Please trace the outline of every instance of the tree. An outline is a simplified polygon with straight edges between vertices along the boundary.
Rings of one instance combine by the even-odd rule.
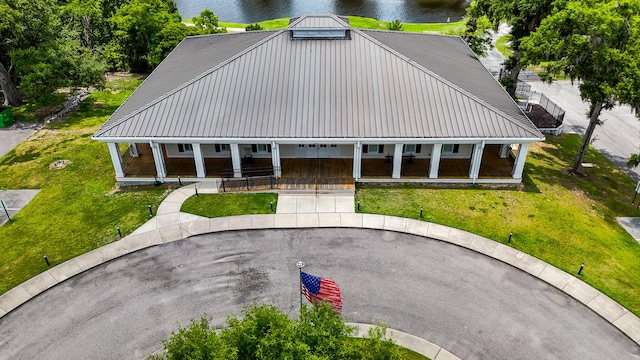
[[[110,47],[116,54],[122,54],[119,58],[123,63],[124,69],[136,72],[146,72],[152,69],[148,57],[160,40],[158,35],[167,24],[180,22],[179,14],[170,12],[170,8],[161,0],[133,0],[121,6],[109,20],[114,24],[115,28]],[[112,65],[117,62],[109,59]]]
[[[186,36],[198,35],[198,31],[192,27],[187,26],[180,22],[172,22],[164,25],[163,27],[156,36],[156,42],[149,53],[146,57],[147,62],[151,68],[155,68]]]
[[[97,54],[84,48],[80,48],[79,36],[74,29],[61,21],[60,14],[61,9],[55,0],[5,0],[0,5],[2,12],[0,19],[0,42],[5,51],[0,52],[0,82],[5,98],[5,103],[14,106],[20,104],[21,99],[17,89],[23,90],[31,99],[44,99],[50,97],[59,87],[100,86],[103,81],[104,68]]]
[[[193,17],[192,20],[195,26],[198,30],[200,34],[205,34],[226,33],[226,29],[218,27],[218,17],[214,15],[212,11],[208,9],[204,9],[198,17]]]
[[[522,41],[523,64],[538,64],[545,61],[546,74],[542,74],[543,80],[552,81],[552,75],[563,70],[572,80],[580,80],[580,93],[583,100],[589,103],[589,122],[580,148],[572,167],[573,173],[578,173],[595,128],[600,122],[599,117],[602,110],[611,108],[618,102],[629,103],[637,107],[639,103],[636,89],[629,89],[640,82],[639,74],[637,70],[640,59],[637,43],[639,29],[638,24],[640,13],[640,2],[633,0],[608,1],[604,0],[572,0],[543,21],[537,31]]]
[[[506,22],[510,25],[511,45],[512,54],[507,59],[504,64],[504,70],[501,82],[511,96],[515,99],[515,91],[519,74],[522,67],[520,47],[521,40],[529,35],[537,29],[543,19],[551,13],[555,0],[476,0],[468,9],[467,28],[465,38],[473,50],[481,55],[489,48],[490,35],[486,30],[486,19],[490,23],[493,29],[497,30],[500,23]]]
[[[51,0],[6,0],[0,3],[0,43],[3,49],[0,53],[0,82],[5,99],[5,104],[13,106],[19,105],[22,99],[18,91],[19,77],[14,68],[13,54],[17,51],[36,47],[55,38],[55,29],[60,27],[58,19],[55,15],[56,4]]]
[[[94,49],[98,46],[106,42],[107,31],[106,22],[103,17],[102,0],[71,0],[66,5],[61,6],[62,21],[77,34],[80,45],[90,49]]]
[[[628,63],[620,79],[618,99],[621,103],[625,103],[630,105],[639,117],[640,115],[640,61],[633,61]],[[640,28],[640,16],[633,16],[629,21],[629,28],[636,30],[631,32],[629,41],[628,50],[631,54],[635,54],[637,60],[640,53],[640,31],[637,30]],[[632,154],[627,165],[635,167],[640,164],[640,154]]]
[[[193,35],[226,32],[225,28],[218,28],[218,18],[210,10],[205,9],[199,17],[194,18],[195,27],[189,27],[183,24],[172,0],[133,0],[121,6],[109,20],[114,26],[113,38],[105,49],[105,57],[112,68],[128,70],[135,72],[148,72],[156,66],[187,36]]]
[[[22,99],[16,86],[9,72],[5,67],[2,61],[0,59],[0,87],[3,93],[4,97],[3,106],[16,106],[21,105]]]
[[[12,78],[10,71],[4,64],[11,64],[10,59],[7,55],[13,41],[12,37],[16,36],[13,33],[14,29],[15,19],[18,15],[17,9],[11,7],[6,3],[1,2],[0,5],[0,29],[0,49],[4,50],[0,52],[0,89],[2,90],[4,97],[3,106],[18,106],[22,101],[15,82]]]
[[[492,38],[489,29],[493,29],[493,26],[487,17],[483,15],[480,15],[479,11],[474,9],[476,6],[477,2],[473,1],[467,9],[467,14],[465,27],[465,32],[462,36],[463,40],[468,44],[472,51],[479,55],[485,55],[492,47]]]
[[[367,338],[360,342],[351,341],[349,337],[353,331],[327,303],[312,307],[302,306],[299,320],[291,320],[283,312],[271,305],[254,305],[244,309],[240,317],[228,315],[225,329],[217,331],[210,327],[210,319],[205,315],[199,320],[192,320],[188,326],[173,332],[169,338],[163,341],[165,353],[155,359],[218,359],[222,360],[239,359],[316,359],[320,360],[345,359],[399,359],[399,352],[392,340],[385,338],[385,328],[379,326],[372,328]]]

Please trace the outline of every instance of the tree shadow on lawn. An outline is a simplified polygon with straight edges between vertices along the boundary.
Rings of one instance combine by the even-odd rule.
[[[80,104],[78,108],[72,112],[67,116],[62,117],[52,124],[52,129],[64,129],[74,127],[83,127],[95,125],[99,125],[115,112],[115,111],[119,106],[119,104],[105,104],[99,99],[91,96]],[[89,118],[95,118],[95,120],[90,120],[91,124],[86,124]]]
[[[601,154],[592,148],[588,150],[584,162],[593,164],[592,168],[583,168],[583,174],[572,174],[570,167],[579,149],[581,138],[574,134],[565,134],[555,137],[548,137],[546,142],[536,144],[529,155],[530,157],[525,169],[526,175],[534,184],[543,182],[550,185],[560,186],[570,191],[580,191],[594,201],[599,203],[608,208],[609,213],[619,216],[639,216],[640,212],[631,203],[634,193],[635,183],[629,176]]]

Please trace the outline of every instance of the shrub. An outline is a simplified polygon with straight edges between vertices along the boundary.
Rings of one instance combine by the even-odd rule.
[[[251,31],[264,30],[264,28],[258,23],[254,23],[256,24],[251,24],[247,26],[246,26],[245,30],[247,31]]]
[[[388,31],[389,30],[398,31],[402,31],[403,25],[398,19],[396,19],[391,22],[387,24]]]

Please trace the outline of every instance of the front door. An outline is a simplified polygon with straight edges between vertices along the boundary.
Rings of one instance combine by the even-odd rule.
[[[299,144],[298,147],[297,156],[309,158],[336,158],[340,157],[340,147],[336,144]]]
[[[335,158],[339,157],[340,153],[340,148],[335,144],[319,144],[318,147],[318,157],[321,158]]]

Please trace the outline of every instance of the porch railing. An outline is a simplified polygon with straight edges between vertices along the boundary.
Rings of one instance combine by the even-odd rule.
[[[278,180],[272,175],[267,176],[258,176],[239,178],[221,178],[220,184],[223,192],[232,191],[237,191],[267,189],[272,189],[277,188],[278,184]]]
[[[539,105],[541,106],[550,114],[557,120],[558,125],[562,124],[565,114],[565,110],[560,107],[543,94],[541,96]]]
[[[261,189],[268,188],[273,189],[278,186],[278,180],[275,176],[275,171],[280,169],[277,167],[268,166],[269,167],[248,167],[241,170],[243,176],[235,179],[233,170],[227,169],[223,170],[220,174],[221,178],[221,185],[223,192],[230,191]]]

